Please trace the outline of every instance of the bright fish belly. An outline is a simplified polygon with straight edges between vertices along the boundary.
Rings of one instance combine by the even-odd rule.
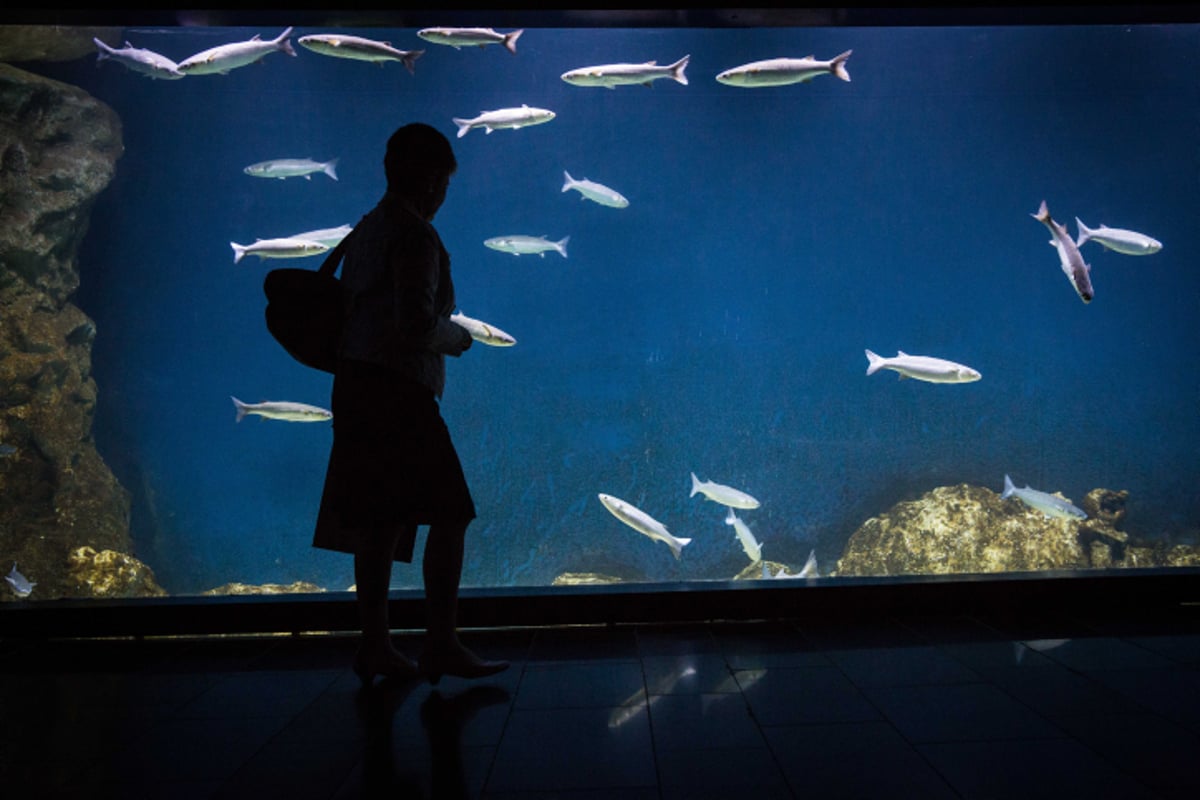
[[[692,486],[690,496],[694,496],[698,493],[702,494],[710,500],[729,507],[747,510],[758,508],[760,504],[758,500],[746,493],[731,487],[710,481],[700,481],[694,473],[691,474]]]
[[[620,63],[577,68],[562,74],[561,79],[570,84],[583,87],[597,87],[614,88],[619,85],[649,85],[656,80],[669,78],[683,85],[688,84],[685,71],[691,56],[685,56],[673,64],[660,66],[654,61],[639,64],[631,63]]]
[[[1052,494],[1033,489],[1028,486],[1022,489],[1015,487],[1009,476],[1005,474],[1005,487],[999,499],[1003,500],[1014,495],[1028,506],[1040,512],[1047,517],[1072,520],[1082,520],[1087,518],[1086,513],[1068,501]]]
[[[348,225],[343,225],[335,228],[321,229],[295,234],[286,238],[313,241],[328,247],[334,247],[351,232],[352,227]]]
[[[255,163],[244,168],[244,173],[256,177],[283,179],[290,177],[303,177],[308,180],[313,173],[323,173],[334,180],[338,180],[336,169],[339,159],[335,158],[325,162],[318,162],[313,159],[276,159]]]
[[[557,242],[551,242],[544,237],[537,237],[522,235],[509,235],[489,238],[484,243],[488,248],[514,255],[535,254],[544,257],[545,252],[552,250],[559,253],[563,258],[567,257],[566,249],[570,236],[565,237]]]
[[[897,372],[901,379],[910,378],[933,383],[961,383],[977,381],[981,378],[980,373],[971,367],[942,359],[925,356],[912,356],[900,350],[895,358],[882,358],[867,348],[865,352],[869,363],[866,374],[869,376],[881,369],[889,369]]]
[[[1089,241],[1095,241],[1110,250],[1128,255],[1148,255],[1156,253],[1162,248],[1162,243],[1151,237],[1135,231],[1113,228],[1103,225],[1095,229],[1089,228],[1076,216],[1077,228],[1079,232],[1076,242],[1077,248]]]
[[[277,238],[275,239],[261,239],[250,245],[241,245],[234,242],[230,243],[234,253],[234,263],[238,263],[247,255],[255,255],[261,258],[295,258],[316,255],[327,251],[330,247],[320,242],[306,239],[294,238]]]
[[[587,199],[602,205],[615,208],[626,208],[630,203],[623,195],[607,186],[586,179],[578,180],[572,178],[568,172],[564,171],[564,184],[562,188],[562,192],[573,190],[578,191],[583,199]]]
[[[811,56],[799,59],[791,58],[778,58],[752,62],[724,71],[717,75],[716,80],[723,84],[747,88],[781,86],[807,81],[824,74],[832,74],[844,81],[850,82],[850,76],[844,65],[853,51],[849,50],[827,61],[820,61]]]
[[[692,541],[688,538],[678,538],[669,533],[664,525],[640,509],[618,498],[601,492],[598,496],[602,503],[618,520],[642,534],[652,539],[667,544],[676,559],[680,559],[682,548]]]
[[[282,51],[293,57],[297,56],[288,39],[293,29],[288,27],[275,39],[267,41],[262,40],[256,34],[251,40],[219,46],[198,53],[179,63],[178,69],[186,75],[214,74],[225,74],[234,69],[251,64],[276,51]]]
[[[313,34],[298,38],[299,44],[315,53],[331,57],[379,63],[394,61],[400,61],[410,73],[415,73],[415,60],[424,54],[423,50],[406,51],[393,47],[390,43],[356,36],[333,34]]]
[[[516,344],[515,338],[503,331],[491,325],[480,320],[468,317],[460,312],[456,312],[450,316],[450,320],[466,329],[475,340],[487,345],[502,347],[512,346]]]
[[[267,419],[295,422],[320,422],[332,419],[332,413],[325,409],[310,405],[286,401],[270,401],[252,404],[246,403],[235,397],[231,397],[235,407],[236,415],[235,421],[240,422],[246,415],[257,415]]]
[[[516,54],[516,41],[524,32],[523,28],[506,34],[500,33],[490,28],[440,27],[420,29],[416,34],[423,40],[460,49],[465,46],[478,47],[500,43],[512,54]]]

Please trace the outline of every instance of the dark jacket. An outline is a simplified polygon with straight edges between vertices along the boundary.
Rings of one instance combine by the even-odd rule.
[[[421,218],[403,198],[389,193],[356,225],[343,260],[341,282],[347,317],[339,353],[341,357],[383,366],[427,387],[441,398],[445,380],[444,355],[458,356],[470,339],[464,328],[448,320],[456,305],[449,256],[432,224]]]

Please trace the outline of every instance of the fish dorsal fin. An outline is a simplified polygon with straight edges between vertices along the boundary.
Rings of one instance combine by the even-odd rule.
[[[811,54],[805,57],[805,58],[809,60],[816,60],[815,58],[815,54]]]
[[[250,41],[261,41],[260,35],[259,34],[255,34],[251,39]]]
[[[898,357],[908,357],[908,354],[901,350],[898,350]]]
[[[651,60],[644,63],[645,66],[657,66],[657,61],[655,60]]]

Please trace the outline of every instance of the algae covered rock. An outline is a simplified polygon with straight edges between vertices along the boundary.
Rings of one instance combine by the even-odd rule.
[[[157,583],[153,572],[147,565],[130,555],[111,550],[98,551],[88,545],[76,549],[69,556],[68,573],[76,588],[75,596],[107,598],[156,597],[168,594]]]
[[[913,574],[985,573],[1089,568],[1092,564],[1091,550],[1080,541],[1079,521],[1047,518],[1013,498],[1002,501],[996,493],[986,488],[964,484],[934,489],[917,500],[898,503],[886,513],[868,520],[852,535],[833,574],[840,576],[879,576]]]
[[[254,585],[236,582],[230,583],[202,592],[203,595],[212,596],[241,595],[272,595],[306,593],[323,593],[325,589],[313,583],[302,581],[296,581],[290,584],[283,584],[271,583]]]

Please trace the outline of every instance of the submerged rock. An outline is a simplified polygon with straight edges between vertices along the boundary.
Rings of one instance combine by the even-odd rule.
[[[68,574],[75,586],[72,596],[102,598],[159,597],[167,594],[158,584],[151,568],[132,556],[111,550],[97,551],[88,545],[76,549],[69,556]]]
[[[563,573],[553,579],[552,585],[557,586],[580,585],[592,585],[622,583],[623,579],[613,576],[596,573]]]
[[[302,593],[321,593],[327,590],[312,583],[301,581],[297,581],[290,584],[278,584],[272,583],[257,585],[246,584],[237,582],[227,584],[202,592],[202,595],[211,596],[238,595],[272,595]]]
[[[1089,568],[1092,564],[1090,550],[1081,541],[1078,521],[1047,518],[1013,498],[1002,501],[991,489],[963,484],[935,489],[917,500],[898,503],[886,513],[868,520],[851,536],[833,574],[840,576],[879,576],[915,574],[983,573]]]

